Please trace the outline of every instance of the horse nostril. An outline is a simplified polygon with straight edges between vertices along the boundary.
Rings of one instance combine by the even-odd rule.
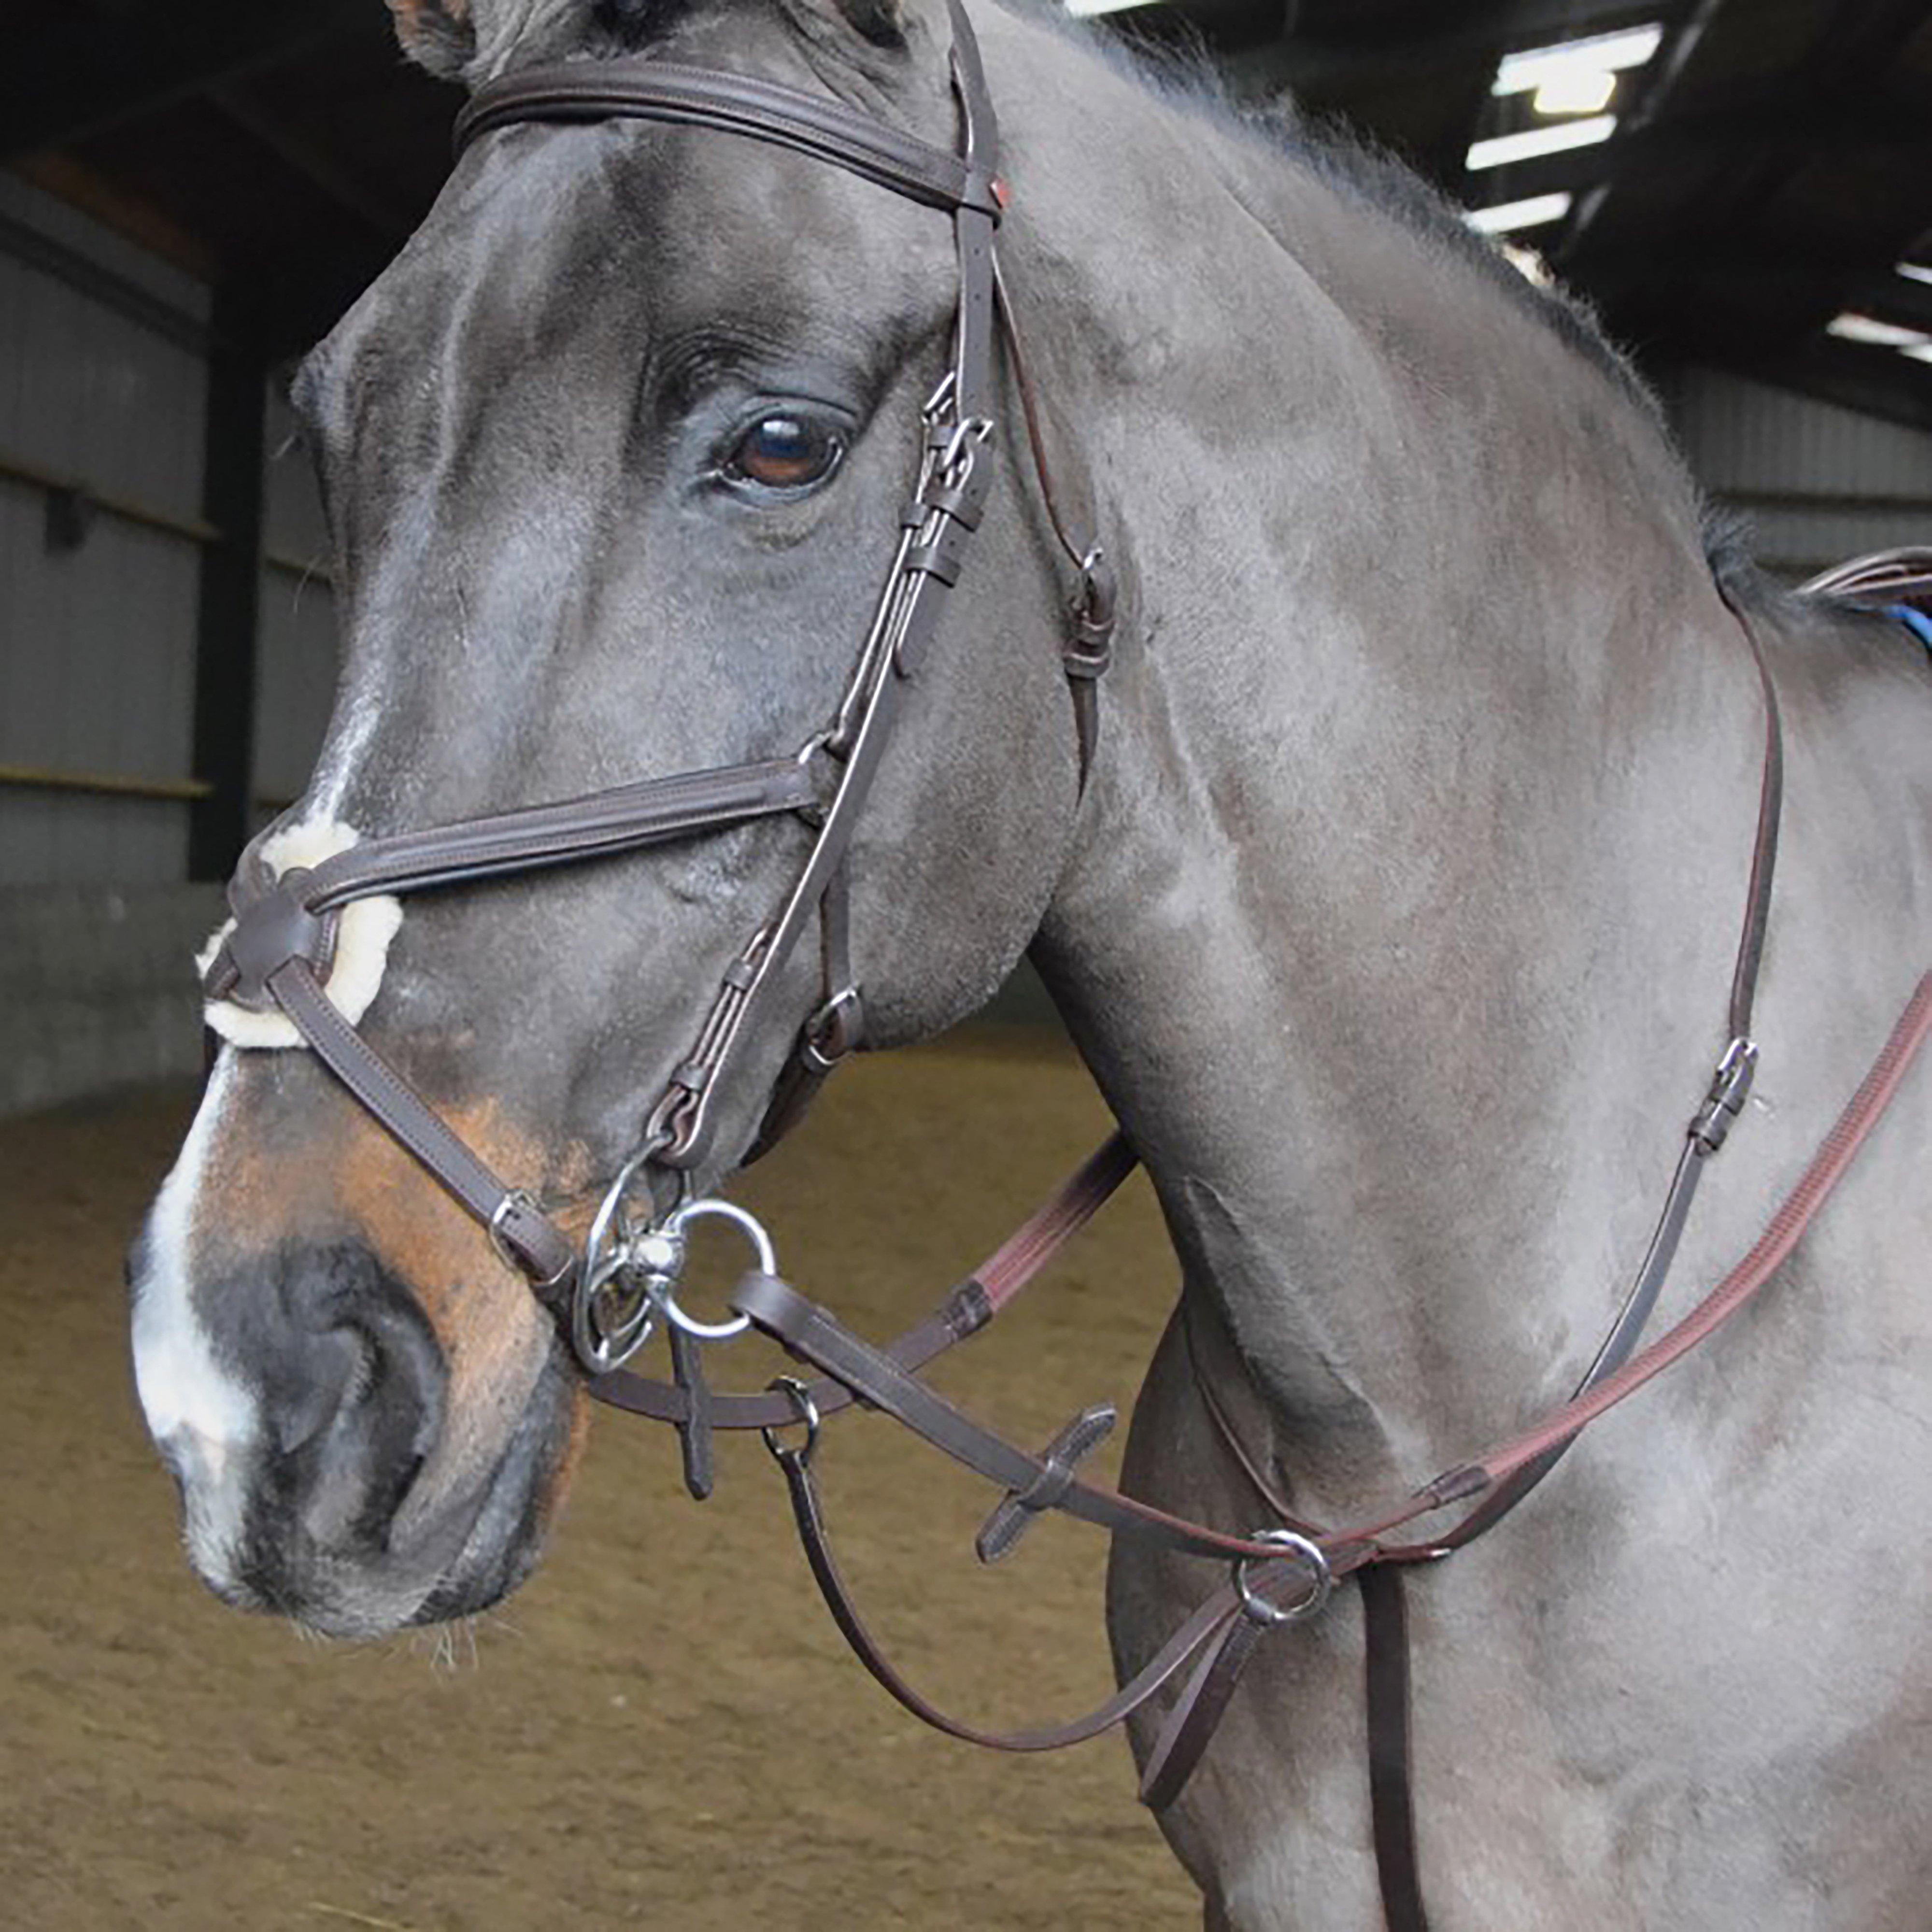
[[[281,1280],[281,1322],[273,1333],[256,1336],[267,1417],[280,1456],[280,1487],[310,1537],[325,1545],[382,1540],[398,1508],[429,1454],[442,1425],[448,1372],[440,1348],[425,1318],[406,1292],[364,1253],[338,1251],[304,1254],[292,1261]]]
[[[301,1352],[302,1374],[290,1378],[272,1408],[277,1447],[284,1456],[293,1455],[328,1428],[341,1408],[352,1405],[360,1394],[357,1382],[367,1376],[367,1352],[355,1330],[343,1328],[310,1338]]]

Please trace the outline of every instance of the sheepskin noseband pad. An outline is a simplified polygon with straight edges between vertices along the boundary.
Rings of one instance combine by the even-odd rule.
[[[323,988],[332,1003],[351,1025],[362,1020],[380,987],[389,947],[404,917],[400,902],[392,895],[357,899],[319,919],[304,913],[289,899],[279,932],[301,934],[299,950],[308,952],[310,938],[326,965]],[[309,869],[360,842],[356,830],[338,820],[306,820],[277,833],[262,844],[258,856],[268,871],[278,879],[297,869]],[[226,998],[205,1002],[205,1022],[219,1037],[238,1046],[251,1048],[298,1048],[306,1043],[294,1023],[278,1010]],[[232,919],[214,934],[196,959],[203,980],[238,929]],[[280,958],[259,962],[249,958],[248,934],[242,934],[239,948],[230,946],[230,957],[244,982],[280,963]]]

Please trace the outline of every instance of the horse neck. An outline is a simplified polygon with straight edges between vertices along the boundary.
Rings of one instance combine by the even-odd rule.
[[[1690,492],[1656,428],[1612,380],[1506,295],[1271,160],[1273,182],[1246,154],[1218,161],[1240,192],[1197,181],[1190,224],[1170,231],[1180,260],[1134,304],[1137,350],[1076,398],[1084,439],[1125,486],[1108,514],[1132,578],[1130,634],[1105,694],[1105,741],[1076,847],[1035,954],[1102,1088],[1144,1154],[1193,1294],[1226,1317],[1314,1491],[1419,1472],[1493,1432],[1513,1403],[1562,1394],[1613,1315],[1718,1050],[1750,850],[1763,724],[1748,652],[1704,565]],[[1122,314],[1098,312],[1061,335],[1055,362],[1077,370],[1083,342],[1126,340]]]

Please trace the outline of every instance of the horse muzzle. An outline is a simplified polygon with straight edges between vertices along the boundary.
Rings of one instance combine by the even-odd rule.
[[[191,1297],[167,1292],[143,1243],[134,1257],[136,1378],[152,1432],[181,1490],[185,1541],[197,1574],[226,1603],[288,1617],[332,1636],[365,1637],[485,1607],[514,1586],[535,1563],[551,1478],[567,1443],[572,1403],[568,1375],[547,1362],[496,1430],[474,1416],[454,1427],[451,1366],[436,1333],[409,1291],[366,1250],[349,1245],[281,1250],[240,1279],[198,1283]],[[218,1324],[181,1333],[183,1316],[215,1310]]]

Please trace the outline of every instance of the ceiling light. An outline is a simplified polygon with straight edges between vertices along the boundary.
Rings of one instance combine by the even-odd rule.
[[[1932,267],[1910,262],[1902,262],[1897,264],[1897,272],[1902,276],[1923,283],[1932,284]]]
[[[1862,344],[1911,350],[1923,346],[1932,346],[1932,340],[1923,330],[1894,324],[1856,312],[1842,312],[1827,325],[1827,333],[1841,340]]]
[[[1593,114],[1606,109],[1616,92],[1618,76],[1611,70],[1578,67],[1547,80],[1538,88],[1532,100],[1533,111],[1543,116]]]
[[[1146,0],[1064,0],[1064,10],[1070,16],[1080,18],[1092,17],[1123,10],[1144,4]]]
[[[1603,115],[1476,141],[1468,150],[1465,164],[1470,170],[1480,170],[1607,141],[1618,124],[1615,116]]]
[[[1932,341],[1905,347],[1901,352],[1910,358],[1932,364]]]
[[[1464,218],[1468,225],[1483,234],[1498,235],[1561,220],[1568,214],[1574,197],[1568,192],[1556,192],[1466,212]]]
[[[1596,74],[1612,74],[1642,65],[1653,58],[1662,42],[1664,28],[1652,23],[1637,28],[1519,52],[1505,56],[1499,64],[1492,92],[1499,96],[1542,88],[1580,70]]]

